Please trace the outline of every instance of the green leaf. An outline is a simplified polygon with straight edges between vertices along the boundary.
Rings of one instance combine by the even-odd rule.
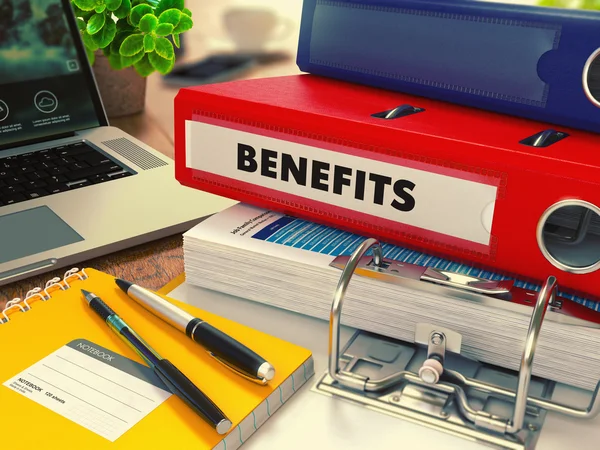
[[[139,23],[139,27],[141,31],[145,33],[149,33],[153,32],[156,28],[158,24],[158,19],[152,14],[147,14],[142,17],[142,18]]]
[[[155,10],[155,14],[158,16],[165,11],[169,9],[174,8],[178,10],[182,10],[184,7],[184,0],[160,0]]]
[[[160,14],[159,19],[159,23],[169,23],[176,27],[179,22],[180,19],[182,14],[179,10],[175,9],[170,9]]]
[[[136,71],[140,76],[145,77],[149,76],[150,74],[154,72],[155,69],[149,61],[149,58],[147,53],[141,60],[134,65],[134,67]]]
[[[83,11],[91,11],[95,9],[96,5],[96,1],[94,0],[72,0],[73,4],[77,7]]]
[[[172,38],[175,46],[178,48],[180,48],[180,39],[179,34],[174,34]]]
[[[167,36],[173,32],[174,28],[173,24],[167,23],[162,23],[157,26],[157,27],[155,31],[155,34],[159,36]]]
[[[146,54],[144,50],[142,50],[142,51],[132,56],[125,56],[121,55],[121,59],[122,67],[124,68],[132,66],[136,63],[140,61],[144,56]]]
[[[182,14],[180,20],[178,24],[175,28],[173,32],[175,34],[179,34],[189,30],[193,27],[193,23],[192,18],[184,14]]]
[[[109,57],[108,58],[109,64],[113,70],[119,70],[123,69],[122,61],[121,59],[121,55],[117,53],[111,53]]]
[[[182,10],[182,14],[183,13],[189,16],[190,17],[192,17],[192,12],[187,8],[183,8]]]
[[[82,31],[86,30],[87,26],[84,20],[80,18],[77,18],[76,22],[79,30]]]
[[[160,56],[165,59],[170,60],[174,59],[174,51],[172,43],[164,37],[158,37],[155,41],[155,52]]]
[[[103,54],[107,57],[109,57],[111,53],[110,48],[110,46],[108,46],[102,49]]]
[[[95,52],[86,47],[85,49],[87,57],[90,65],[93,65],[95,61]]]
[[[150,52],[154,51],[155,47],[155,40],[153,36],[149,34],[148,34],[144,36],[144,42],[143,40],[144,46],[144,51],[146,52]]]
[[[174,65],[174,59],[165,59],[155,52],[150,52],[152,53],[147,53],[149,62],[157,71],[163,75],[165,75],[171,71]]]
[[[94,13],[93,9],[89,11],[85,11],[80,8],[74,3],[72,3],[73,12],[76,17],[79,17],[85,20],[88,20]]]
[[[104,12],[106,8],[106,4],[100,4],[95,7],[96,14],[97,13],[102,13]]]
[[[131,2],[130,0],[122,0],[121,4],[118,9],[114,11],[114,15],[119,19],[123,19],[127,18],[130,12],[132,7]]]
[[[89,34],[93,35],[99,32],[103,28],[105,24],[106,18],[105,14],[94,14],[90,19],[87,24],[87,28],[86,29]]]
[[[132,33],[135,29],[134,27],[130,25],[127,19],[121,19],[117,21],[117,30],[120,32],[127,32],[128,34],[132,34]]]
[[[122,0],[105,0],[106,5],[107,9],[111,11],[115,11],[121,6]]]
[[[127,32],[122,32],[118,31],[115,37],[111,43],[110,46],[111,53],[115,53],[120,54],[119,50],[121,45],[126,38],[131,34]]]
[[[87,49],[93,52],[99,48],[92,36],[87,33],[87,31],[83,31],[81,34],[82,36],[82,40],[86,49]]]
[[[152,7],[147,4],[139,4],[132,9],[130,15],[130,21],[133,26],[138,27],[139,23],[143,16],[147,14],[152,14],[153,12]]]
[[[128,36],[123,42],[120,47],[119,52],[122,56],[132,56],[139,52],[143,50],[144,46],[144,38],[142,34],[133,34],[135,35]]]
[[[110,44],[113,40],[116,34],[116,25],[113,20],[109,19],[105,24],[103,28],[97,33],[91,36],[91,37],[99,48],[104,48]]]

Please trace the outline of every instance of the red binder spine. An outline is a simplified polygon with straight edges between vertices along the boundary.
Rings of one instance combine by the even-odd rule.
[[[394,127],[384,126],[370,117],[358,121],[356,113],[364,114],[359,105],[354,112],[349,98],[347,118],[328,112],[319,103],[312,112],[306,105],[311,98],[291,98],[288,103],[301,102],[303,108],[284,108],[269,99],[277,91],[263,93],[266,100],[259,102],[220,94],[218,85],[208,92],[191,89],[181,91],[176,99],[176,146],[175,151],[176,177],[182,184],[259,206],[377,238],[533,281],[540,281],[552,274],[557,275],[562,287],[600,299],[600,260],[581,270],[553,259],[552,250],[544,249],[538,236],[552,207],[565,200],[585,203],[600,212],[600,168],[594,164],[577,164],[555,157],[558,153],[553,149],[514,150],[486,144],[484,139],[460,140],[448,134],[447,117],[454,118],[456,128],[475,126],[480,137],[498,131],[493,120],[478,120],[481,113],[452,105],[420,100],[426,108],[439,108],[438,115],[430,114],[430,120],[439,120],[439,126]],[[518,141],[542,125],[517,119],[501,129],[507,139]],[[570,140],[573,149],[593,148],[593,135],[583,132]],[[364,104],[372,100],[365,94]]]

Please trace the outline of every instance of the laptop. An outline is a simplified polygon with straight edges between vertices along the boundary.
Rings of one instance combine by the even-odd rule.
[[[15,0],[0,4],[0,285],[61,267],[70,267],[85,260],[159,238],[188,230],[205,217],[232,205],[234,201],[182,186],[175,178],[173,161],[121,130],[109,125],[91,69],[87,60],[69,0]]]

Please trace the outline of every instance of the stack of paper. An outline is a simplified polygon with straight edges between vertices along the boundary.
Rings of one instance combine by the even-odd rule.
[[[243,204],[238,204],[200,223],[184,235],[184,251],[186,278],[192,284],[319,318],[328,320],[334,291],[342,271],[329,265],[337,255],[350,255],[365,238],[360,236]],[[532,309],[523,312],[503,308],[503,300],[497,300],[498,307],[460,299],[456,296],[442,295],[434,291],[387,283],[355,275],[346,294],[342,317],[342,324],[412,342],[417,323],[427,323],[454,330],[462,335],[462,354],[489,363],[516,370],[519,366]],[[533,374],[587,389],[593,389],[600,378],[600,330],[592,324],[588,326],[568,324],[549,319],[547,314],[536,350]],[[499,279],[503,277],[395,246],[383,244],[384,257],[420,265],[437,267],[484,278]],[[570,296],[564,296],[598,310],[600,305]],[[539,287],[518,282],[518,286],[534,290]]]

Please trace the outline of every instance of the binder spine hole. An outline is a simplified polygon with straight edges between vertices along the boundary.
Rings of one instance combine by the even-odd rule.
[[[600,47],[592,54],[584,66],[583,77],[583,86],[587,97],[596,106],[600,107]]]
[[[548,261],[563,271],[580,274],[589,273],[600,269],[600,208],[594,204],[580,200],[564,200],[548,208],[539,221],[537,229],[537,239],[539,248]]]

